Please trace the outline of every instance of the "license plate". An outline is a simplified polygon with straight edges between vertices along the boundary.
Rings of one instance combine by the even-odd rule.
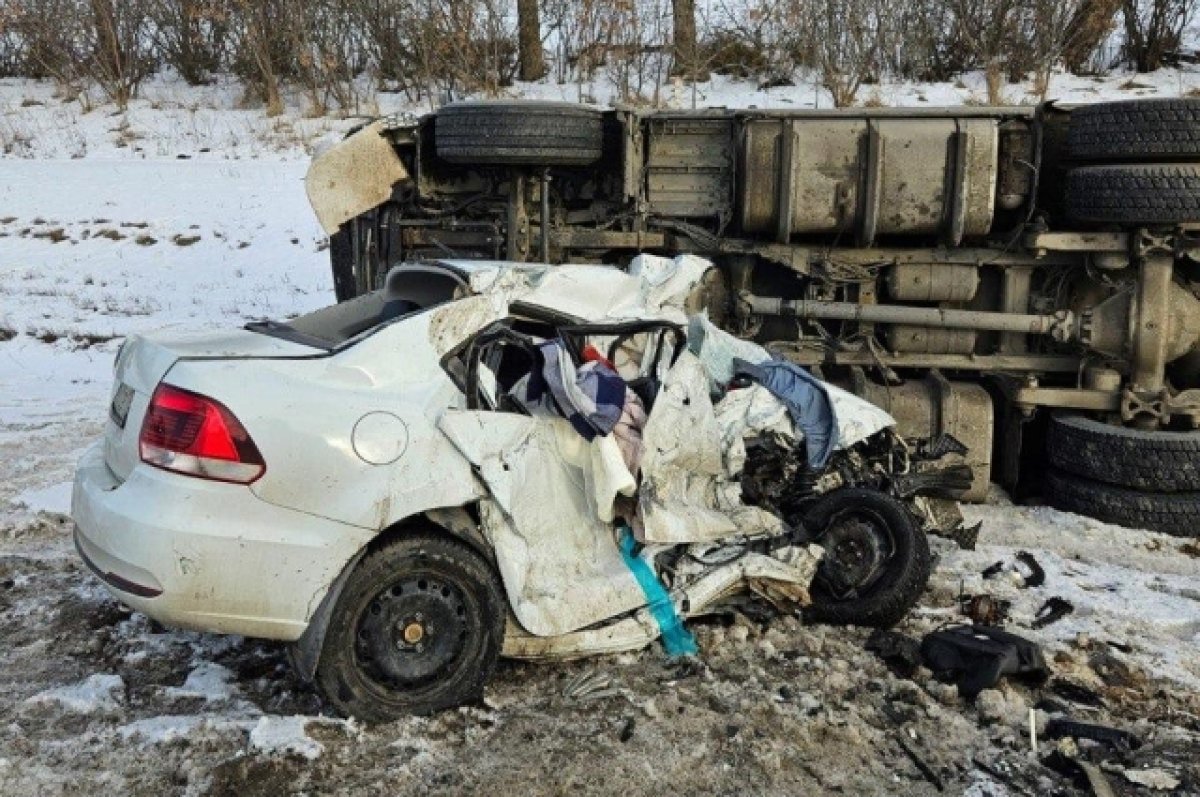
[[[127,420],[133,398],[134,390],[127,385],[121,384],[115,394],[110,407],[110,415],[115,424],[122,429],[124,428]]]

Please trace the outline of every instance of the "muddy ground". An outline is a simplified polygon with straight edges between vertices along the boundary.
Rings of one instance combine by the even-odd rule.
[[[1037,754],[1029,743],[1029,708],[1039,731],[1053,715],[1109,724],[1134,732],[1143,745],[1136,750],[1112,750],[1084,743],[1080,755],[1099,763],[1115,794],[1200,794],[1200,695],[1184,681],[1196,663],[1175,664],[1173,681],[1161,678],[1138,638],[1113,638],[1098,611],[1092,619],[1096,631],[1046,645],[1056,677],[1042,688],[1007,681],[969,705],[923,669],[911,679],[894,676],[864,645],[867,630],[804,625],[798,618],[733,614],[693,625],[702,651],[697,662],[668,661],[659,648],[567,665],[502,664],[481,705],[371,728],[331,718],[312,691],[291,675],[280,644],[167,630],[113,601],[71,554],[67,516],[9,511],[0,537],[0,794],[257,795],[304,794],[662,794],[960,794],[983,795],[1088,793],[1085,784],[1044,763],[1056,744],[1039,733]],[[916,636],[957,616],[956,559],[1006,555],[1003,546],[965,555],[938,540],[944,568],[903,631]],[[1085,522],[1081,525],[1127,536],[1123,542],[1146,555],[1176,561],[1194,585],[1196,567],[1180,541]],[[1004,517],[1073,518],[1048,511],[998,506],[981,510],[986,530],[1005,528]],[[1017,597],[1010,629],[1029,634],[1021,615],[1024,594],[1016,573],[999,585]],[[1055,554],[1046,554],[1049,581],[1059,577]],[[586,674],[596,698],[572,688]],[[1130,778],[1171,786],[1169,791],[1133,783]],[[1200,609],[1200,591],[1189,598]]]

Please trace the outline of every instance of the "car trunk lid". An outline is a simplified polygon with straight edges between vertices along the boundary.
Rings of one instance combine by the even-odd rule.
[[[178,360],[289,359],[322,356],[327,353],[322,349],[247,330],[237,330],[208,333],[183,333],[168,330],[145,335],[135,334],[127,337],[118,354],[105,434],[105,462],[116,477],[122,482],[140,461],[139,437],[143,420],[155,389]]]

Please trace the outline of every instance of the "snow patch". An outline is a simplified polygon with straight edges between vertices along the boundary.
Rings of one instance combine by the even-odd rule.
[[[282,717],[278,716],[262,716],[251,730],[249,738],[250,748],[267,754],[284,754],[300,756],[309,760],[316,760],[324,751],[324,745],[308,736],[306,730],[306,726],[310,719],[303,716]]]
[[[116,730],[124,741],[138,741],[144,744],[167,744],[178,739],[186,738],[203,729],[249,731],[255,726],[253,720],[236,720],[221,716],[199,715],[160,715],[142,719],[121,726]]]
[[[42,691],[25,700],[26,704],[57,704],[69,711],[82,714],[89,714],[117,710],[123,701],[124,683],[121,677],[115,674],[95,674],[76,684]]]
[[[44,511],[64,514],[69,513],[72,495],[72,482],[62,482],[45,487],[26,491],[15,497],[14,502],[33,512]]]
[[[191,671],[181,687],[168,687],[164,689],[165,696],[172,699],[183,698],[200,698],[208,702],[224,702],[230,700],[237,694],[237,690],[230,682],[235,678],[234,673],[222,665],[210,662],[202,662]]]

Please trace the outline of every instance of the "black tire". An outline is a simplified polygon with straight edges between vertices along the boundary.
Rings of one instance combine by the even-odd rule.
[[[1109,224],[1140,225],[1172,225],[1200,220],[1200,164],[1127,165],[1093,166],[1072,169],[1067,175],[1065,200],[1067,214],[1078,221]]]
[[[456,540],[430,534],[413,534],[369,553],[352,572],[333,610],[314,681],[320,693],[342,714],[370,722],[387,722],[409,714],[425,714],[480,699],[497,660],[503,639],[506,603],[500,582],[493,568],[473,550]]]
[[[932,568],[927,538],[905,506],[894,498],[872,489],[843,488],[823,496],[804,513],[803,522],[817,544],[826,546],[826,553],[811,588],[812,603],[806,610],[807,617],[818,622],[888,628],[900,621],[914,605],[926,587]],[[833,588],[836,581],[844,587],[850,583],[844,578],[834,578],[838,557],[837,545],[830,538],[838,529],[863,521],[878,529],[885,529],[890,541],[890,555],[877,571],[877,576],[865,586],[850,592]]]
[[[1167,492],[1200,491],[1200,432],[1150,431],[1115,426],[1078,415],[1056,415],[1051,418],[1047,443],[1050,461],[1057,468],[1067,473],[1093,480],[1144,491]]]
[[[1183,537],[1195,537],[1200,535],[1200,492],[1158,493],[1137,491],[1083,478],[1048,468],[1045,480],[1045,499],[1050,506],[1130,528],[1152,530]]]
[[[513,102],[452,103],[439,110],[435,118],[435,142],[438,156],[452,163],[490,165],[575,166],[590,165],[601,158],[603,147],[603,119],[599,110],[586,106],[567,103],[535,101]]]
[[[357,281],[354,260],[354,246],[351,222],[343,226],[330,236],[329,246],[330,260],[336,301],[343,302],[356,297],[361,291]]]
[[[1079,107],[1072,111],[1068,131],[1068,149],[1071,156],[1081,160],[1158,161],[1177,159],[1200,160],[1200,100],[1179,98],[1166,99],[1150,99],[1103,103]]]

